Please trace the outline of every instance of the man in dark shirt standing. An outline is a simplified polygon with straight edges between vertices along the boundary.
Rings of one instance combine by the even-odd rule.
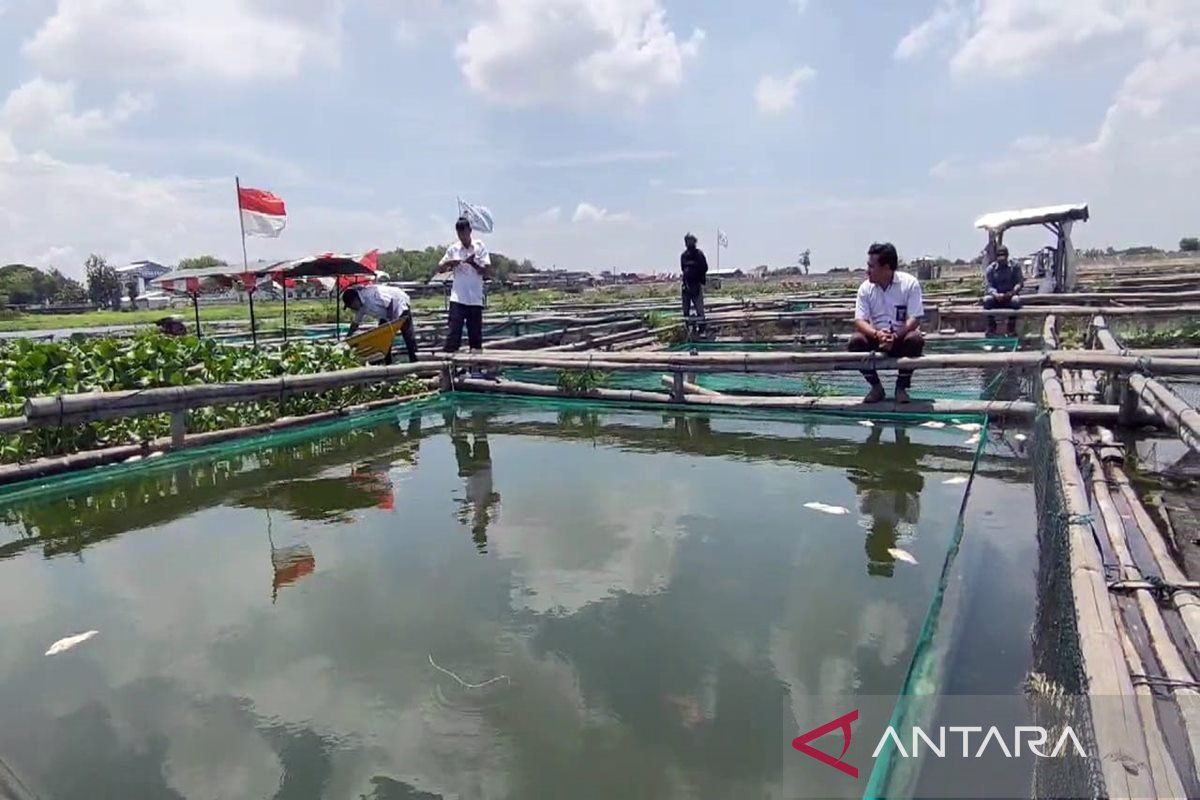
[[[698,318],[702,320],[704,316],[704,289],[708,267],[705,255],[697,246],[697,238],[689,232],[684,238],[685,250],[681,256],[682,286],[682,306],[683,314],[686,324],[690,311],[693,307]]]
[[[985,296],[983,300],[983,307],[988,310],[1003,309],[1019,310],[1022,306],[1019,295],[1024,285],[1024,277],[1020,265],[1010,262],[1008,247],[1001,245],[996,251],[996,261],[988,266],[985,273]],[[987,319],[987,330],[986,335],[990,337],[996,334],[997,323],[995,315],[989,315]],[[1017,316],[1009,316],[1007,324],[1007,336],[1015,336],[1017,331]]]

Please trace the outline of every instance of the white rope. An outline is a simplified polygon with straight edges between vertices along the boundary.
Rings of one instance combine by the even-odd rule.
[[[511,684],[510,678],[506,675],[500,675],[482,683],[476,684],[467,683],[454,673],[442,667],[435,662],[431,653],[428,656],[429,663],[436,669],[452,678],[465,688],[470,689],[479,689],[503,680]]]

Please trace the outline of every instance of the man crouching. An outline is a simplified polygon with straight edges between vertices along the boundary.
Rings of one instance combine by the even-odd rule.
[[[857,292],[855,318],[855,332],[848,343],[851,352],[879,351],[896,358],[922,356],[925,342],[919,327],[924,311],[921,287],[917,279],[908,273],[899,271],[897,249],[890,243],[875,243],[868,250],[867,280],[862,283]],[[864,403],[876,403],[885,399],[885,391],[876,370],[862,370],[871,388],[864,399]],[[910,403],[909,390],[913,370],[900,370],[895,389],[895,400],[899,403]]]

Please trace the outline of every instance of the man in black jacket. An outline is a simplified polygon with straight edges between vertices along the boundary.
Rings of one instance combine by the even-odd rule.
[[[693,307],[698,318],[702,320],[704,316],[704,289],[708,267],[705,255],[697,246],[697,238],[689,232],[685,237],[685,250],[681,256],[682,286],[682,305],[683,315],[686,322]]]

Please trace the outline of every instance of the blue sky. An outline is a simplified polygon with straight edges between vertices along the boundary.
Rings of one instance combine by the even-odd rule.
[[[231,178],[275,191],[289,203],[289,227],[278,241],[250,240],[251,257],[281,258],[319,251],[422,246],[450,240],[456,195],[491,207],[498,221],[491,247],[551,267],[663,270],[673,268],[683,233],[694,230],[712,256],[717,225],[730,236],[723,266],[786,265],[808,247],[818,268],[859,264],[870,241],[890,238],[909,258],[931,252],[970,258],[983,242],[972,221],[987,210],[1087,200],[1094,217],[1075,237],[1081,245],[1175,244],[1181,236],[1200,234],[1200,108],[1200,0],[916,0],[886,3],[845,0],[254,0],[0,0],[0,261],[25,261],[77,273],[87,252],[171,262],[191,254],[241,255]],[[1020,250],[1038,247],[1042,236],[1030,232],[1011,240]]]

